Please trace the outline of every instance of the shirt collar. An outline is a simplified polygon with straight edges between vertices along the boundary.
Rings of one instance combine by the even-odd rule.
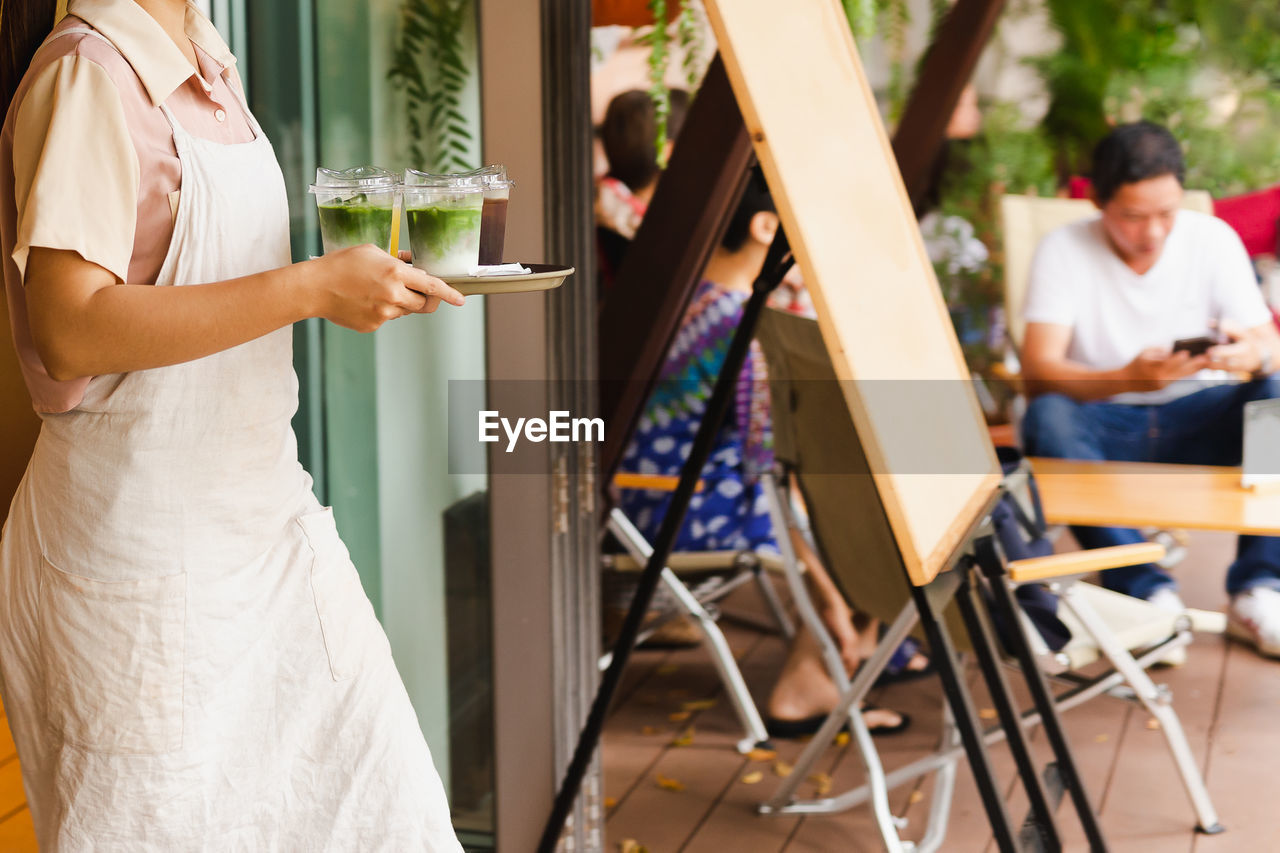
[[[80,18],[110,39],[136,72],[154,105],[158,106],[196,72],[181,51],[152,17],[132,0],[69,0],[67,13]],[[187,3],[184,30],[191,41],[219,64],[225,73],[235,62],[235,58],[213,25],[195,5]]]

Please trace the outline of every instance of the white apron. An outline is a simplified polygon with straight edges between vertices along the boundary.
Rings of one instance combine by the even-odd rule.
[[[41,850],[59,853],[164,851],[459,851],[442,786],[385,639],[328,509],[321,508],[299,463],[290,421],[298,403],[290,329],[284,328],[230,350],[180,365],[95,378],[75,411],[47,416],[0,541],[0,682]],[[182,167],[181,193],[173,237],[156,286],[198,285],[277,268],[290,263],[285,184],[270,144],[252,116],[253,142],[225,146],[189,135],[164,105]]]

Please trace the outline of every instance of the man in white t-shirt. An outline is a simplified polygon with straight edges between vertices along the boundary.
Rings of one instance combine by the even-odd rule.
[[[1094,150],[1093,183],[1099,217],[1065,226],[1045,236],[1033,262],[1026,305],[1023,371],[1033,398],[1023,424],[1024,447],[1031,456],[1238,466],[1241,462],[1244,403],[1277,396],[1270,374],[1280,356],[1280,340],[1240,239],[1222,220],[1181,209],[1184,163],[1178,143],[1166,129],[1147,121],[1116,127]],[[1253,643],[1265,655],[1280,657],[1280,538],[1243,536],[1225,582],[1231,598],[1229,625],[1233,633]],[[1158,566],[1149,564],[1104,572],[1103,581],[1109,587],[1175,610],[1184,609],[1172,578]],[[1143,541],[1136,529],[1075,527],[1076,538],[1086,549]],[[1173,347],[1176,341],[1207,336],[1225,341],[1202,352]],[[1223,380],[1248,373],[1250,381]]]

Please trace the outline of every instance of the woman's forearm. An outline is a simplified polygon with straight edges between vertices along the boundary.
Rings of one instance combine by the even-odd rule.
[[[308,316],[301,284],[305,263],[227,281],[193,286],[162,287],[122,284],[88,287],[72,279],[85,276],[88,264],[73,253],[32,249],[27,270],[29,314],[37,349],[51,377],[60,380],[167,366],[196,359],[237,346]]]
[[[409,313],[432,312],[441,299],[460,306],[463,297],[444,283],[371,246],[362,246],[281,268],[226,281],[182,286],[118,285],[107,271],[70,251],[31,249],[26,274],[27,302],[32,338],[50,377],[61,380],[161,367],[193,360],[235,347],[308,317],[322,317],[356,331],[373,331],[386,321]]]

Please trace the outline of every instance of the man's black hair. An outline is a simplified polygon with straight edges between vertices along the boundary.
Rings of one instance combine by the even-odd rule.
[[[752,171],[736,210],[731,218],[721,242],[722,247],[731,252],[736,252],[743,247],[749,236],[751,221],[756,214],[762,212],[777,212],[766,182],[760,169],[756,167]]]
[[[1093,169],[1092,180],[1095,196],[1099,204],[1105,204],[1112,199],[1121,186],[1167,175],[1174,175],[1181,185],[1185,177],[1185,163],[1180,145],[1171,133],[1163,126],[1145,120],[1117,126],[1096,145],[1093,154]]]

